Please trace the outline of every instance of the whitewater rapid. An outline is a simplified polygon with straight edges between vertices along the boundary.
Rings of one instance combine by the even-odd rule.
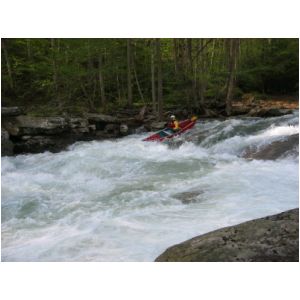
[[[2,215],[2,261],[152,261],[168,247],[200,234],[223,227],[240,223],[244,221],[281,212],[298,206],[298,156],[288,156],[273,160],[249,160],[242,158],[243,151],[250,146],[260,147],[299,132],[298,113],[293,114],[281,117],[265,119],[255,118],[235,118],[222,121],[199,121],[193,130],[180,139],[180,144],[174,148],[166,144],[140,141],[148,134],[138,134],[114,141],[97,141],[76,143],[67,150],[56,154],[48,153],[10,157],[2,157],[1,201]],[[191,204],[182,203],[178,195],[186,192],[192,192],[196,195]]]

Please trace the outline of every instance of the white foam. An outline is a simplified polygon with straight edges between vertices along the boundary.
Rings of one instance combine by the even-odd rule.
[[[158,143],[146,143],[141,141],[145,134],[131,136],[115,141],[76,143],[66,151],[55,154],[48,153],[2,158],[2,260],[7,261],[151,261],[169,246],[205,232],[251,219],[287,210],[298,206],[298,161],[289,158],[276,161],[246,161],[236,156],[248,145],[266,143],[298,132],[298,127],[287,125],[294,116],[278,119],[278,125],[272,127],[268,120],[228,120],[224,122],[214,121],[196,125],[194,133],[204,130],[208,131],[217,138],[211,146],[205,146],[187,142],[176,149],[170,149],[167,145]],[[173,195],[187,191],[199,191],[198,202],[186,205]],[[241,131],[243,125],[247,131],[253,125],[250,135]],[[222,140],[218,141],[218,135],[221,131]]]

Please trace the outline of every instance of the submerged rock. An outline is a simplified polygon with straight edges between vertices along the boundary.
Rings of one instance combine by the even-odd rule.
[[[290,136],[286,137],[286,139],[278,141],[275,141],[270,144],[263,147],[262,148],[250,147],[245,150],[242,156],[242,157],[247,158],[253,159],[268,160],[274,160],[280,157],[288,156],[289,155],[293,155],[298,156],[299,150],[299,134],[295,134]]]
[[[173,197],[179,200],[184,204],[188,204],[192,203],[199,202],[199,195],[203,194],[205,192],[201,191],[190,191],[188,192],[184,192],[173,195]]]
[[[224,228],[201,235],[169,248],[154,261],[161,262],[174,261],[189,262],[251,262],[256,261],[275,262],[280,261],[284,262],[295,261],[299,261],[299,210],[298,208],[275,215],[250,221],[233,226]]]

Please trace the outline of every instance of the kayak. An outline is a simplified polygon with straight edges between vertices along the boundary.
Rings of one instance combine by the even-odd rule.
[[[179,122],[179,124],[180,130],[176,131],[173,131],[173,129],[168,127],[142,140],[145,141],[157,141],[162,142],[166,140],[170,139],[176,136],[178,136],[194,127],[196,120],[194,120],[189,119]]]

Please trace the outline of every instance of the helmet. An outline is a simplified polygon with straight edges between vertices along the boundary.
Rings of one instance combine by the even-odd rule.
[[[175,119],[175,115],[171,115],[170,117],[173,121]]]

